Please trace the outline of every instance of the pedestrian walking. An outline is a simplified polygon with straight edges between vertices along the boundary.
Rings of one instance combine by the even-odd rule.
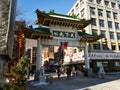
[[[76,74],[76,76],[80,76],[81,74],[81,72],[80,67],[77,67]]]
[[[72,71],[72,75],[73,77],[76,76],[76,71],[74,66],[73,65],[72,69],[71,73]]]
[[[71,75],[71,69],[72,68],[68,67],[66,72],[67,76],[67,79],[70,79]]]
[[[59,67],[57,70],[58,80],[60,78],[61,74],[61,69]]]

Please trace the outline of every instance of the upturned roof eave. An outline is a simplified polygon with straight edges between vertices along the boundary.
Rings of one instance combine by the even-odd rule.
[[[93,35],[83,32],[78,32],[78,35],[81,36],[81,41],[92,42],[94,42],[102,38],[104,38],[104,36],[102,35]]]
[[[37,30],[32,29],[23,27],[24,28],[21,28],[22,31],[25,37],[25,38],[32,39],[36,39],[46,36],[48,39],[51,34],[50,32],[43,32],[45,31],[41,32]]]
[[[47,14],[40,12],[37,8],[36,12],[37,16],[37,21],[36,19],[35,24],[41,24],[47,26],[48,26],[50,25],[45,23],[44,24],[45,20],[49,20],[49,22],[53,20],[64,22],[67,23],[65,22],[77,25],[79,27],[76,27],[76,28],[81,30],[90,24],[91,24],[92,20],[93,19],[85,20],[80,20],[82,21],[77,20],[67,19],[58,17],[54,17]]]

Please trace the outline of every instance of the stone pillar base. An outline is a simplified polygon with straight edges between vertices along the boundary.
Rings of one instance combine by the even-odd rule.
[[[93,77],[93,73],[91,68],[87,69],[85,69],[84,76]]]
[[[36,70],[35,73],[34,81],[35,81],[33,84],[33,86],[46,85],[50,84],[46,82],[44,74],[43,69],[39,69],[41,70]]]

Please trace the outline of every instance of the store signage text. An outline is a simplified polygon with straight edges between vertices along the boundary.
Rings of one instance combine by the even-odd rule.
[[[97,59],[95,60],[100,59],[120,59],[120,54],[116,53],[90,53],[89,56],[90,59]]]

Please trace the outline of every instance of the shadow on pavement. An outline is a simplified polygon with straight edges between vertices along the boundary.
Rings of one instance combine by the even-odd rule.
[[[105,79],[102,79],[98,77],[93,77],[95,78],[91,77],[87,77],[81,76],[71,77],[71,79],[67,79],[66,77],[60,77],[60,79],[59,79],[55,77],[53,79],[53,83],[48,85],[32,86],[33,81],[28,81],[27,86],[27,90],[115,90],[115,89],[111,89],[106,87],[108,86],[101,87],[101,89],[100,88],[98,89],[94,89],[99,86],[97,86],[95,85],[103,84],[111,81],[118,80],[120,79],[120,75],[112,74],[108,74],[110,75],[106,75]],[[91,88],[92,87],[94,86],[94,88]],[[120,90],[120,89],[116,89],[117,90]],[[105,88],[107,89],[102,89],[104,88]]]

